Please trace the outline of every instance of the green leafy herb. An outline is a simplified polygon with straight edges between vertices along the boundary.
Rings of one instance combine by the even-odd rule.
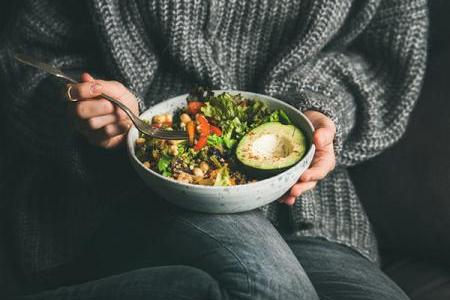
[[[159,172],[163,174],[165,172],[170,172],[168,169],[170,165],[172,159],[169,155],[163,154],[162,155],[159,160],[157,164],[157,169],[158,167]]]
[[[285,111],[280,109],[279,112],[281,124],[282,123],[286,125],[291,125],[292,123]]]
[[[248,118],[252,128],[260,125],[265,122],[266,117],[270,114],[270,112],[268,106],[263,102],[256,100],[255,100],[250,107],[248,111]]]
[[[233,119],[226,120],[221,123],[222,127],[222,136],[224,143],[228,149],[231,149],[237,142],[249,129],[246,121],[241,121],[238,117],[234,117]]]
[[[230,128],[226,131],[224,131],[223,138],[224,143],[228,149],[231,149],[237,142],[237,140],[232,138],[233,130],[233,128]]]
[[[292,124],[292,123],[287,115],[282,109],[277,109],[279,110],[276,110],[269,115],[266,121],[267,122],[279,122],[283,124],[288,125]]]
[[[162,173],[163,176],[168,177],[172,177],[172,173],[169,171],[168,170],[164,170]]]
[[[182,142],[177,145],[178,150],[178,154],[177,156],[179,157],[185,153],[187,150],[188,152],[189,147],[186,142]]]
[[[224,149],[223,150],[224,142],[223,138],[218,136],[215,134],[211,134],[210,136],[209,134],[207,141],[208,145],[217,149],[222,153]]]
[[[201,109],[205,116],[214,120],[218,123],[224,120],[230,120],[236,118],[242,120],[246,120],[246,113],[247,107],[238,103],[234,100],[233,96],[227,93],[223,93],[215,97],[211,97]]]

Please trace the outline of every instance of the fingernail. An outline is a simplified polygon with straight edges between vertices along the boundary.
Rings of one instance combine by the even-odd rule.
[[[102,87],[102,85],[98,83],[94,83],[96,84],[92,84],[90,87],[91,92],[92,94],[96,94],[100,92]]]

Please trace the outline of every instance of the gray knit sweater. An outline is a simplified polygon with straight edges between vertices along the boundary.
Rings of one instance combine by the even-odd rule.
[[[65,113],[66,103],[61,94],[61,82],[31,68],[20,65],[12,59],[14,52],[24,52],[73,72],[90,71],[104,78],[121,81],[137,94],[142,110],[173,95],[185,93],[198,84],[215,88],[247,90],[267,94],[291,103],[302,110],[317,110],[331,117],[337,126],[335,145],[338,163],[336,169],[313,190],[303,195],[288,214],[293,233],[288,238],[299,236],[318,236],[350,246],[372,261],[377,261],[377,244],[367,217],[355,191],[346,168],[375,156],[398,140],[404,131],[411,111],[419,94],[426,61],[427,13],[426,0],[299,0],[281,1],[259,0],[241,1],[99,0],[85,1],[27,0],[22,6],[14,23],[1,42],[0,62],[1,78],[7,84],[6,96],[2,103],[11,156],[8,181],[3,180],[1,198],[9,202],[16,246],[23,269],[32,275],[68,262],[80,253],[102,218],[115,204],[133,200],[135,192],[143,191],[150,199],[152,193],[144,188],[129,167],[123,150],[107,151],[90,146],[72,130]],[[279,224],[280,204],[274,203],[262,209],[275,225]]]

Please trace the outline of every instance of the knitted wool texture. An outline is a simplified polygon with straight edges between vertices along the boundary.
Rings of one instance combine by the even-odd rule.
[[[425,68],[427,30],[428,26],[426,0],[386,0],[197,1],[92,0],[88,4],[73,1],[29,0],[24,2],[11,28],[2,39],[0,58],[1,79],[5,82],[7,95],[2,103],[11,155],[9,178],[0,186],[10,207],[15,240],[23,269],[32,274],[64,264],[80,253],[104,214],[116,204],[141,196],[151,197],[151,191],[145,189],[130,169],[126,156],[121,150],[107,151],[90,146],[74,132],[67,120],[66,105],[61,92],[62,83],[37,70],[18,64],[13,58],[15,52],[25,52],[71,72],[90,71],[101,77],[120,81],[137,95],[142,110],[174,95],[185,93],[198,84],[219,89],[240,89],[267,94],[288,102],[303,110],[317,110],[329,116],[337,126],[335,145],[338,167],[311,191],[305,193],[294,205],[289,216],[293,233],[285,237],[308,236],[321,237],[350,246],[372,261],[377,261],[377,244],[369,222],[345,168],[375,156],[398,140],[404,131],[411,111],[418,97]],[[274,224],[278,224],[280,204],[274,203],[261,209]]]

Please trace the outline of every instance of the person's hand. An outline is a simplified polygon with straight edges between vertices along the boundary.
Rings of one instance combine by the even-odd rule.
[[[79,101],[69,103],[68,112],[69,116],[76,128],[91,144],[105,148],[113,148],[118,146],[123,143],[127,132],[131,126],[131,121],[123,110],[117,107],[107,100],[98,97],[104,92],[106,94],[119,100],[131,109],[135,114],[139,114],[138,103],[135,96],[126,88],[121,83],[114,81],[95,80],[91,75],[85,73],[81,75],[81,83],[73,85],[70,90],[70,97]]]
[[[315,187],[318,181],[324,178],[328,173],[334,169],[335,165],[335,157],[333,144],[336,128],[332,120],[320,112],[314,111],[306,111],[305,114],[314,126],[315,130],[313,137],[313,141],[316,147],[316,151],[312,162],[310,166],[302,175],[299,180],[285,195],[280,198],[280,202],[290,205],[294,204],[297,197],[306,191]]]

